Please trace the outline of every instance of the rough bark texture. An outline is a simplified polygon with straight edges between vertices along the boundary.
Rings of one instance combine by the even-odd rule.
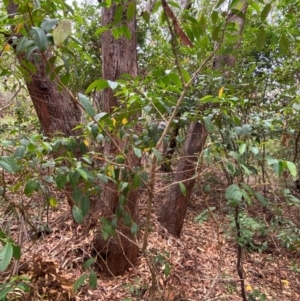
[[[180,158],[174,179],[174,183],[183,182],[186,188],[186,196],[183,195],[178,184],[171,187],[169,197],[165,202],[161,208],[159,216],[159,220],[171,234],[179,237],[182,229],[187,207],[195,181],[195,179],[190,179],[195,173],[195,163],[198,157],[198,154],[202,152],[207,137],[207,133],[203,124],[193,122],[189,127],[184,147],[183,156]],[[233,67],[235,63],[235,57],[230,54],[224,55],[216,56],[214,63],[214,67],[216,70],[225,66]],[[241,42],[241,38],[244,26],[245,19],[235,16],[229,15],[229,17],[232,22],[236,22],[238,27],[237,39],[235,48],[239,47]],[[236,4],[235,8],[242,11],[245,16],[247,10],[248,4],[246,0],[242,0]]]
[[[170,190],[170,196],[162,206],[159,217],[160,223],[166,227],[170,233],[176,236],[180,236],[181,231],[183,224],[188,202],[195,182],[195,178],[191,178],[195,175],[195,168],[199,152],[201,152],[205,143],[207,135],[207,132],[203,124],[199,122],[192,122],[189,127],[183,150],[184,155],[179,161],[174,181],[177,182],[183,182],[186,188],[186,195],[184,196],[180,189],[179,184],[174,185]]]
[[[31,74],[31,78],[26,83],[27,88],[33,103],[43,130],[46,135],[53,136],[56,134],[62,134],[68,137],[76,134],[72,129],[80,122],[80,110],[72,100],[69,94],[65,91],[58,91],[58,84],[56,80],[51,80],[45,72],[46,62],[39,56],[31,59],[31,63],[33,63],[36,68],[36,72]],[[18,54],[18,59],[22,65],[22,57]],[[47,59],[46,55],[43,57]]]
[[[74,135],[73,128],[79,123],[80,117],[80,110],[72,100],[69,94],[65,91],[58,91],[58,84],[56,80],[50,80],[49,76],[46,73],[47,60],[52,56],[50,52],[42,54],[35,52],[30,56],[30,63],[32,63],[37,72],[33,72],[26,68],[26,64],[23,64],[24,58],[24,53],[18,53],[17,56],[18,60],[26,73],[25,79],[27,88],[37,114],[43,131],[45,135],[53,136],[58,133],[68,136]],[[7,11],[12,17],[17,11],[18,5],[11,1],[10,1],[7,7]]]
[[[122,37],[116,40],[109,31],[105,32],[102,36],[102,50],[103,76],[105,79],[113,81],[117,79],[123,74],[137,75],[136,29],[136,22],[134,17],[133,19],[125,22],[131,33],[131,40]],[[123,225],[119,225],[117,230],[123,234],[118,233],[107,241],[104,240],[100,231],[96,236],[94,242],[94,246],[98,252],[99,256],[98,262],[101,266],[103,270],[114,275],[118,275],[124,273],[126,269],[132,266],[136,263],[138,252],[138,246],[134,243],[135,239],[129,228]],[[101,199],[96,205],[95,210],[99,210],[101,215],[109,219],[114,214],[118,204],[118,192],[114,183],[110,182],[104,187],[102,194]],[[138,190],[131,190],[127,196],[127,202],[126,211],[130,214],[133,221],[138,223]],[[104,111],[111,112],[119,105],[118,101],[111,89],[105,89],[102,96],[103,106]],[[111,160],[118,152],[118,148],[123,149],[127,142],[114,136],[113,138],[117,143],[118,147],[110,141],[106,143],[104,152]],[[112,22],[114,18],[114,14],[117,8],[117,4],[113,4],[110,8],[103,8],[102,17],[102,25],[104,26]],[[133,167],[140,165],[139,160],[131,150],[127,156],[127,164]],[[121,4],[124,8],[124,16],[126,19],[126,7],[130,1],[125,1]]]

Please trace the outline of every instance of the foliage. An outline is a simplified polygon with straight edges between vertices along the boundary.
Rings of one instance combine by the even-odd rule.
[[[155,188],[151,186],[151,174],[146,168],[129,166],[127,156],[131,151],[141,160],[145,153],[153,153],[153,162],[163,160],[163,154],[157,146],[162,137],[167,144],[172,138],[172,128],[181,127],[176,142],[184,142],[187,126],[194,121],[202,122],[210,135],[203,154],[206,164],[214,164],[222,170],[227,181],[224,204],[230,215],[231,231],[239,247],[261,252],[267,248],[266,240],[260,246],[253,241],[258,236],[266,236],[269,231],[278,231],[277,237],[282,244],[292,251],[299,251],[299,227],[292,220],[276,223],[268,229],[261,216],[252,217],[247,211],[253,208],[263,208],[275,211],[266,187],[275,179],[296,178],[299,165],[298,147],[300,102],[298,87],[299,53],[298,30],[299,1],[280,1],[277,6],[275,2],[252,1],[246,16],[246,23],[241,46],[237,48],[238,31],[234,22],[229,22],[222,1],[203,8],[194,4],[193,9],[181,12],[175,2],[168,3],[182,22],[182,28],[193,47],[184,47],[174,31],[170,33],[168,19],[159,2],[155,5],[151,17],[139,7],[142,17],[138,21],[139,76],[135,78],[123,75],[116,81],[101,79],[100,36],[109,29],[117,40],[120,36],[130,39],[130,32],[122,22],[133,17],[135,12],[131,5],[127,8],[126,15],[120,10],[116,13],[114,22],[107,27],[101,27],[98,15],[102,6],[109,5],[110,1],[105,1],[99,6],[87,4],[70,6],[61,0],[54,0],[49,6],[49,1],[20,1],[16,18],[3,17],[0,22],[7,33],[13,25],[15,39],[7,40],[13,47],[6,47],[2,54],[1,60],[13,63],[13,69],[3,63],[1,78],[15,76],[16,82],[29,80],[27,71],[36,69],[29,59],[41,59],[48,52],[53,55],[47,62],[47,76],[58,81],[60,89],[69,91],[78,96],[78,103],[84,111],[84,121],[75,128],[83,131],[81,137],[55,137],[51,140],[38,133],[28,135],[19,131],[9,133],[1,142],[0,170],[2,175],[0,193],[2,199],[29,215],[30,199],[40,195],[44,201],[43,207],[54,209],[59,202],[54,195],[55,190],[64,192],[73,203],[72,212],[74,220],[83,224],[94,201],[101,193],[105,184],[111,182],[116,185],[118,192],[118,205],[111,219],[100,218],[103,237],[107,240],[116,233],[117,226],[122,222],[135,236],[140,228],[132,219],[127,210],[127,197],[130,191],[144,186],[153,194]],[[17,260],[20,256],[20,248],[1,230],[0,271],[6,270],[13,257]],[[112,89],[120,104],[109,113],[96,109],[91,97],[107,88]],[[106,141],[113,141],[113,136],[122,140],[126,146],[124,152],[120,151],[103,158]],[[300,201],[294,194],[292,187],[280,189],[287,206],[299,208]],[[214,68],[212,58],[234,54],[235,64],[231,67]],[[75,292],[89,279],[90,287],[96,287],[95,273],[92,269],[79,277],[74,286]],[[164,268],[165,277],[170,274],[169,256],[160,255],[152,260]],[[198,215],[194,221],[201,223],[207,220],[213,206]],[[241,15],[236,6],[238,1],[231,1],[229,6],[233,14]],[[8,174],[18,175],[18,179],[12,184],[5,179]],[[263,294],[253,291],[251,299],[264,300]],[[15,203],[11,198],[11,194],[22,194],[21,202]],[[18,63],[13,60],[15,53],[24,55],[24,59]],[[25,118],[20,109],[17,113],[19,126]],[[188,195],[184,182],[178,184],[183,195]],[[3,291],[16,288],[15,282],[6,284]],[[181,155],[182,149],[178,146],[177,157]],[[141,117],[136,119],[136,112],[142,112]],[[259,178],[259,186],[251,181]],[[30,215],[29,220],[38,218]]]

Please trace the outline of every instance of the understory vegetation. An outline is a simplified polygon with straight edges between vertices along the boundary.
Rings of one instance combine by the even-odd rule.
[[[299,82],[299,30],[300,4],[299,0],[267,1],[262,0],[178,1],[91,1],[38,0],[32,1],[6,0],[0,4],[1,12],[0,100],[0,300],[204,300],[298,300],[300,296],[300,242],[299,117],[300,105]]]

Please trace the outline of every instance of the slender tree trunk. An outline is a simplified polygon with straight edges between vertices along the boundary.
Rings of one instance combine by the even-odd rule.
[[[189,127],[186,139],[184,144],[183,155],[179,161],[174,181],[176,182],[183,182],[186,189],[186,195],[183,194],[180,188],[179,184],[175,184],[170,190],[170,196],[163,204],[160,211],[159,220],[168,230],[172,234],[176,236],[180,236],[181,228],[182,230],[185,214],[186,214],[187,206],[195,181],[193,177],[195,174],[195,164],[198,158],[198,153],[202,151],[207,136],[207,132],[203,124],[199,122],[192,122]]]
[[[136,29],[136,22],[135,17],[125,22],[131,33],[131,39],[129,40],[123,36],[116,40],[109,30],[102,35],[102,48],[103,76],[105,79],[113,81],[117,79],[123,74],[137,75]],[[100,231],[96,236],[94,241],[94,245],[99,254],[99,263],[103,270],[114,275],[118,275],[124,273],[127,268],[132,266],[136,263],[138,252],[138,246],[134,242],[136,237],[131,234],[130,228],[126,227],[120,220],[119,222],[116,235],[108,240],[104,240]],[[104,188],[102,195],[102,199],[97,203],[95,209],[100,211],[102,216],[111,219],[118,205],[119,196],[116,185],[110,181]],[[125,209],[130,215],[133,222],[138,223],[138,191],[132,188],[126,196],[126,205]],[[123,1],[119,4],[114,4],[109,8],[103,8],[102,15],[102,25],[104,26],[113,22],[116,9],[122,5],[124,14],[126,17],[126,9],[130,1]],[[116,144],[111,141],[106,143],[104,152],[107,157],[111,159],[119,152],[119,148],[124,150],[125,146],[130,149],[124,140],[120,139],[116,136],[112,136]],[[102,96],[103,106],[104,111],[108,112],[112,112],[114,108],[120,105],[112,90],[110,89],[105,89]],[[126,155],[127,164],[132,167],[140,165],[139,159],[134,155],[133,151],[129,151]]]
[[[30,64],[31,62],[37,71],[33,72],[25,67],[23,63],[25,59],[23,53],[18,53],[17,56],[20,65],[24,68],[27,73],[25,77],[26,85],[37,114],[43,131],[45,135],[53,136],[58,133],[63,134],[66,136],[70,136],[74,135],[73,128],[79,123],[80,117],[80,110],[73,101],[71,96],[65,91],[58,91],[58,84],[56,79],[52,80],[49,77],[46,73],[47,60],[51,58],[51,52],[42,54],[36,53],[30,57]],[[7,7],[7,13],[13,16],[17,11],[18,5],[11,0]]]
[[[181,182],[186,186],[186,195],[184,196],[178,184],[176,184],[170,188],[169,196],[160,209],[159,218],[160,223],[165,226],[169,233],[179,237],[182,229],[187,207],[195,181],[193,177],[195,174],[195,163],[205,144],[208,134],[203,123],[192,122],[189,128],[184,146],[183,156],[180,158],[174,180],[175,184]],[[214,63],[214,68],[217,69],[226,66],[233,67],[235,62],[235,57],[230,54],[226,55],[216,56]],[[229,14],[228,17],[232,21],[236,22],[238,29],[236,45],[236,48],[240,46],[245,19]],[[242,0],[236,4],[236,8],[240,10],[245,16],[248,5],[246,0]]]

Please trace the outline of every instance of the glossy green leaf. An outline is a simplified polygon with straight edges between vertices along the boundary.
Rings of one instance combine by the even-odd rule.
[[[212,35],[212,39],[213,41],[217,41],[219,40],[219,36],[220,28],[219,26],[215,26],[214,28],[213,26]]]
[[[24,51],[28,49],[27,48],[33,45],[34,43],[34,41],[32,40],[30,40],[26,37],[22,37],[17,44],[16,49],[16,53],[19,53]]]
[[[133,147],[134,152],[137,157],[140,158],[142,157],[142,152],[140,148]]]
[[[96,273],[92,270],[91,269],[89,276],[89,285],[92,289],[96,289],[97,285],[97,277]]]
[[[118,84],[118,83],[113,81],[107,80],[107,83],[109,87],[113,90],[117,88]]]
[[[239,153],[242,154],[246,151],[247,147],[248,146],[244,143],[240,145],[239,148]]]
[[[41,24],[41,28],[44,32],[48,33],[50,31],[59,23],[58,19],[51,19],[46,17],[42,22]]]
[[[90,258],[88,259],[83,263],[83,267],[85,270],[89,268],[96,262],[95,258]]]
[[[39,187],[39,181],[36,179],[29,179],[25,185],[24,191],[25,195],[29,196],[33,194],[35,190]]]
[[[289,39],[287,37],[285,33],[283,33],[281,37],[279,42],[279,46],[280,54],[283,55],[287,53],[289,49],[290,43],[289,44]]]
[[[218,12],[217,11],[213,11],[213,13],[211,15],[211,19],[213,23],[213,24],[217,24],[216,23],[218,20]]]
[[[135,16],[136,10],[136,1],[131,1],[128,6],[127,9],[127,19],[130,20]]]
[[[20,167],[17,163],[15,159],[13,157],[3,156],[1,157],[0,158],[0,168],[2,168],[8,172],[10,173],[14,173],[18,171],[19,171]]]
[[[13,256],[13,248],[12,244],[8,243],[6,243],[4,247],[0,250],[0,271],[2,271],[2,272],[7,268],[10,263]]]
[[[179,185],[181,191],[184,196],[186,196],[186,188],[184,184],[180,182]]]
[[[233,184],[228,187],[227,188],[225,192],[225,198],[228,200],[232,199],[233,200],[237,201],[241,201],[243,195],[241,189],[235,184]]]
[[[261,21],[264,22],[268,16],[270,11],[272,7],[272,5],[273,4],[269,3],[266,5],[265,6],[261,12],[260,18],[261,16]]]
[[[84,195],[81,199],[80,204],[81,202],[81,209],[83,216],[83,217],[87,216],[88,212],[89,214],[90,208],[90,200],[88,196]]]
[[[88,116],[90,116],[92,119],[96,114],[95,109],[93,107],[89,99],[90,98],[88,98],[84,95],[80,93],[78,93],[78,97],[80,102]]]
[[[45,51],[47,48],[48,43],[46,35],[44,31],[40,28],[36,27],[32,27],[31,31],[30,32],[32,36],[36,46],[37,46],[40,51]]]
[[[137,224],[133,222],[131,226],[131,232],[133,235],[137,235],[137,234],[139,230],[139,228]]]
[[[72,209],[72,214],[74,218],[74,219],[78,224],[82,224],[84,220],[84,218],[81,208],[77,207],[79,206],[74,205]]]
[[[184,69],[181,69],[182,75],[185,83],[188,83],[189,82],[191,78],[189,72]]]
[[[84,274],[80,276],[76,281],[73,286],[73,289],[75,292],[79,290],[82,285],[83,285],[85,281],[88,277],[88,275],[86,274]]]
[[[180,89],[182,88],[182,83],[179,76],[175,73],[170,73],[168,76],[173,83]]]
[[[214,132],[214,128],[215,129],[210,117],[205,117],[204,120],[205,127],[206,129],[209,133],[213,133]]]
[[[288,161],[286,161],[286,164],[289,171],[293,177],[296,177],[297,175],[297,169],[296,165],[292,162]]]
[[[107,81],[103,79],[100,79],[95,81],[91,84],[90,84],[86,90],[86,93],[88,93],[94,90],[95,89],[97,91],[102,90],[109,87],[108,81]]]
[[[266,40],[266,33],[263,27],[261,28],[260,28],[257,34],[256,43],[257,49],[260,50],[262,49],[265,44]]]

